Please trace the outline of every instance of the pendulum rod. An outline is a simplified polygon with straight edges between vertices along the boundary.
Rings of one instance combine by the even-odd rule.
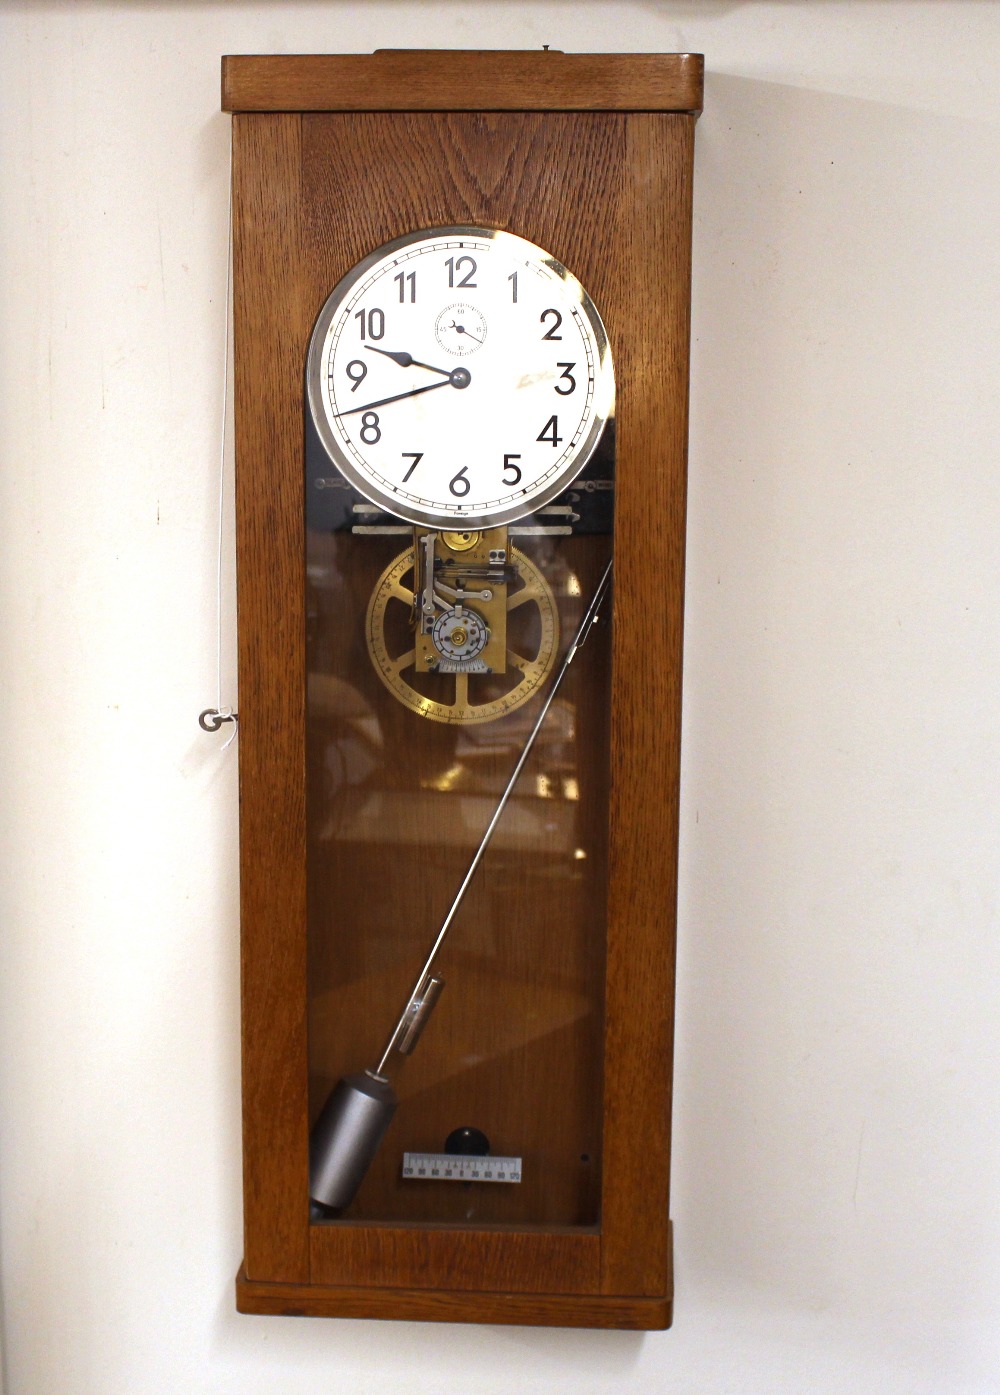
[[[444,983],[439,980],[432,981],[432,971],[451,926],[485,853],[567,671],[598,617],[598,612],[611,581],[612,565],[609,561],[573,640],[568,649],[506,786],[436,937],[405,1006],[388,1040],[373,1073],[381,1078],[394,1053],[408,1055],[416,1043],[416,1037],[426,1021]],[[429,991],[432,1001],[426,1000]]]

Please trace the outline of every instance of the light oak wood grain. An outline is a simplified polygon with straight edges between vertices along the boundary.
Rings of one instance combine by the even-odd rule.
[[[497,1228],[381,1226],[362,1224],[312,1227],[312,1282],[341,1286],[379,1285],[375,1276],[387,1270],[398,1288],[446,1286],[454,1291],[591,1294],[599,1289],[600,1239],[596,1233],[556,1232],[540,1229],[519,1232],[515,1227]]]

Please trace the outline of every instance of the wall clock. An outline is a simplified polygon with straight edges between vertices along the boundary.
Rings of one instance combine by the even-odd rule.
[[[672,1299],[668,1194],[693,124],[701,103],[701,59],[691,55],[402,53],[223,60],[223,107],[232,112],[239,634],[245,1253],[236,1302],[246,1312],[650,1328],[669,1324]]]

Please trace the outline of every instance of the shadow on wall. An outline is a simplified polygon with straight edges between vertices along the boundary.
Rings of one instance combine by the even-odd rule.
[[[991,1053],[985,976],[995,975],[988,893],[973,889],[988,863],[997,764],[982,671],[1000,668],[995,627],[981,602],[994,590],[1000,559],[989,521],[1000,506],[991,446],[1000,424],[986,364],[995,360],[1000,298],[996,127],[744,78],[709,75],[696,152],[692,388],[674,1177],[679,1324],[689,1283],[702,1300],[753,1290],[752,1304],[814,1313],[834,1307],[857,1319],[858,1360],[891,1360],[920,1373],[948,1358],[936,1319],[941,1293],[972,1322],[984,1319],[991,1286],[980,1218],[995,1211],[990,1168],[982,1166],[982,1112],[969,1099]]]

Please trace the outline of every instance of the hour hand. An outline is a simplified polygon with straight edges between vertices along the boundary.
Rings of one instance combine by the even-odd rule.
[[[401,367],[417,366],[449,377],[451,370],[440,368],[414,359],[410,353],[403,351],[388,351],[366,343],[365,347],[370,351],[379,353],[391,359]]]

